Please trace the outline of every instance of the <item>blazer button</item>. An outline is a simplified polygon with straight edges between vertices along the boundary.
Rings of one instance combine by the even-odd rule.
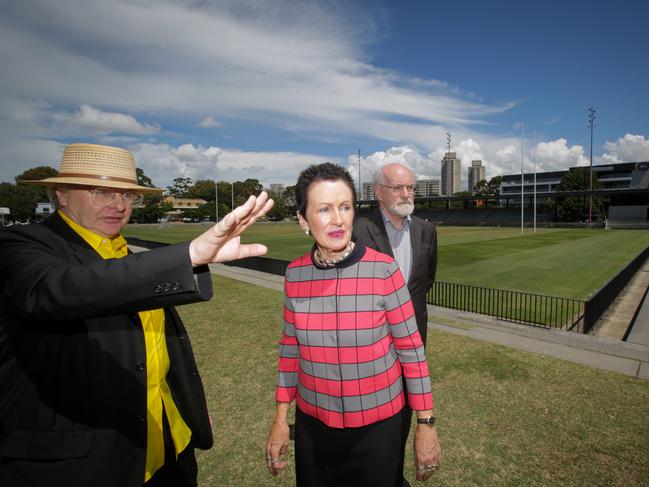
[[[145,366],[143,362],[142,364],[141,362],[137,364],[136,369],[137,371],[142,372],[145,370]]]
[[[145,417],[141,415],[138,415],[137,418],[136,418],[139,423],[144,423],[145,421]]]

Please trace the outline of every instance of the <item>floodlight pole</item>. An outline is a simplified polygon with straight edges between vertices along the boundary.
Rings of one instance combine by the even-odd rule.
[[[361,200],[363,199],[362,187],[361,176],[361,151],[359,147],[358,152],[358,179],[359,195],[358,199]]]
[[[588,109],[588,122],[590,130],[590,176],[589,199],[589,218],[588,220],[589,224],[592,224],[592,202],[593,180],[593,171],[592,167],[593,153],[593,133],[594,121],[596,117],[596,110],[590,106]]]
[[[523,140],[524,136],[524,122],[521,122],[521,235],[524,235],[524,144]]]
[[[215,215],[215,222],[218,223],[218,174],[217,165],[215,162]]]
[[[231,184],[231,211],[234,210],[234,180]]]
[[[536,140],[536,134],[534,131],[533,160],[534,170],[533,199],[533,210],[534,230],[534,234],[536,234],[537,222],[537,204],[536,195],[537,191],[536,184],[536,162],[535,158]]]

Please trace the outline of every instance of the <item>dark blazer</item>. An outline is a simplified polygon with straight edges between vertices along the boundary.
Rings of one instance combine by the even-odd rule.
[[[417,324],[422,340],[426,344],[427,328],[427,293],[435,279],[437,263],[437,238],[436,229],[433,224],[412,215],[410,235],[412,250],[412,268],[407,284],[415,312]],[[378,251],[394,257],[380,209],[378,208],[369,213],[357,217],[354,222],[353,234],[368,246]]]
[[[186,330],[173,306],[209,299],[213,295],[208,267],[192,269],[187,244],[174,245],[117,259],[104,260],[55,213],[45,223],[0,230],[0,486],[141,486],[144,479],[147,428],[146,355],[144,336],[137,312],[164,307],[166,338],[170,362],[167,380],[180,413],[192,432],[192,445],[204,449],[212,447],[212,438],[203,388]]]

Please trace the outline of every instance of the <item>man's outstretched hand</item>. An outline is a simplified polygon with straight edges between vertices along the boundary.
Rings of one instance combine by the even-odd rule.
[[[219,222],[197,238],[191,241],[189,248],[190,258],[193,266],[211,263],[225,262],[255,256],[260,256],[267,253],[267,246],[259,244],[240,244],[240,235],[260,217],[264,215],[272,208],[274,201],[268,198],[267,192],[263,192],[257,197],[251,195],[246,202],[229,213]]]

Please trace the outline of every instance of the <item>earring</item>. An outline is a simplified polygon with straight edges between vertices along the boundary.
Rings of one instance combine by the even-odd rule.
[[[310,234],[310,230],[308,229],[309,228],[305,229],[305,234],[308,236]]]

